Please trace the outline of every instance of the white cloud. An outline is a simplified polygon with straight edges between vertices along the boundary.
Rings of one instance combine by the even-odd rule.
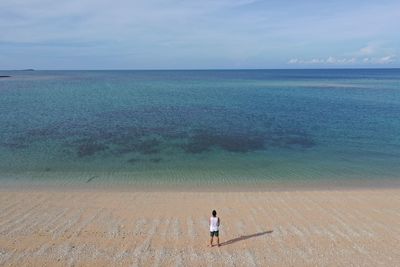
[[[392,63],[396,60],[396,56],[394,55],[388,55],[390,56],[386,56],[375,59],[377,64],[388,64]]]
[[[314,58],[310,60],[309,63],[312,64],[320,64],[325,62],[325,60],[323,59]]]
[[[396,56],[394,55],[387,55],[389,56],[377,57],[366,57],[362,59],[362,62],[366,64],[379,64],[383,65],[386,64],[390,64],[396,62]]]
[[[397,62],[397,58],[395,54],[379,57],[362,57],[364,58],[356,57],[350,57],[338,58],[331,56],[325,59],[323,58],[302,59],[294,58],[289,60],[287,64],[310,65],[347,65],[374,64],[378,64],[382,65],[389,64]]]
[[[329,64],[333,64],[336,63],[336,58],[335,58],[331,56],[329,56],[326,62]]]
[[[324,59],[316,58],[315,58],[308,60],[304,60],[295,58],[288,60],[288,64],[322,64],[326,61]]]
[[[288,64],[306,64],[304,65],[311,64],[323,64],[332,65],[336,64],[341,65],[349,64],[353,64],[357,63],[357,59],[355,57],[349,58],[337,58],[330,56],[326,59],[322,58],[313,58],[308,60],[298,59],[297,58],[291,59],[288,62]]]

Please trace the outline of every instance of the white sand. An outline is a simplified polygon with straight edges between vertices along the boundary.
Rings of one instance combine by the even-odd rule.
[[[400,190],[367,190],[264,192],[153,192],[83,191],[69,190],[65,192],[44,189],[25,191],[0,191],[0,266],[92,266],[255,266],[400,266]],[[210,212],[215,208],[221,218],[221,247],[208,248],[209,235],[207,222]]]

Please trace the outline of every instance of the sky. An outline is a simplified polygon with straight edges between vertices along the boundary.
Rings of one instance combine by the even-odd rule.
[[[0,69],[204,69],[289,68],[387,68],[400,67],[400,0],[334,0],[306,1],[272,0],[93,0],[0,0]]]

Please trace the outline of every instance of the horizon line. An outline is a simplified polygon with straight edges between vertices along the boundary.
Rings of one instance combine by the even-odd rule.
[[[112,69],[114,68],[108,69],[73,69],[36,69],[32,68],[20,69],[1,69],[0,71],[23,71],[27,72],[32,71],[223,71],[246,70],[360,70],[365,70],[372,69],[370,70],[387,69],[400,69],[400,67],[340,67],[336,68],[170,68],[172,69],[166,68],[145,68],[141,69],[135,68],[130,69],[126,68],[118,69],[119,68]]]

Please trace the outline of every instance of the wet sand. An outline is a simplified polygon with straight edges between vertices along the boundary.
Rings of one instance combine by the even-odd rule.
[[[35,188],[31,190],[5,189],[0,191],[0,266],[143,266],[379,266],[397,266],[400,262],[400,189],[318,190],[251,192],[177,192],[167,191],[153,192],[149,191],[87,190]],[[221,218],[221,247],[208,248],[209,236],[207,223],[211,209],[216,209]]]

